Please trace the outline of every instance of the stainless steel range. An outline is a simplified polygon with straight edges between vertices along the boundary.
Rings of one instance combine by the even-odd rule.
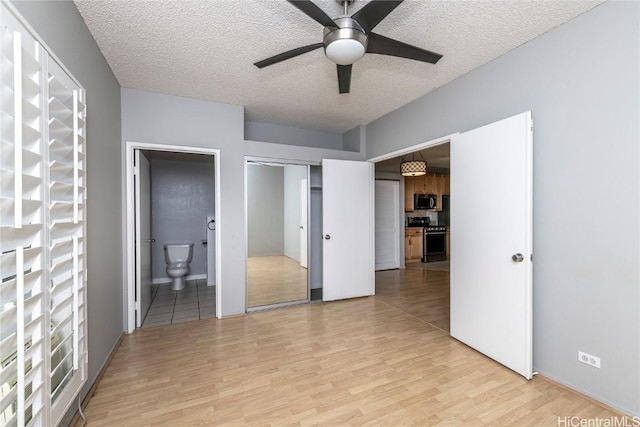
[[[446,260],[446,226],[432,225],[431,226],[429,217],[408,217],[408,227],[423,227],[423,255],[421,261],[426,263],[427,262],[442,261]]]

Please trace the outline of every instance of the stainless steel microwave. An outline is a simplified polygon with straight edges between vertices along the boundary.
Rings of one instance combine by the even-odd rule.
[[[428,194],[414,194],[414,210],[431,210],[436,209],[436,195]]]

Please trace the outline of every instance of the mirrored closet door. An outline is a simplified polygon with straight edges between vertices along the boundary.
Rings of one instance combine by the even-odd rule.
[[[247,306],[249,310],[305,302],[309,301],[308,270],[308,184],[309,166],[299,165],[246,161],[247,235]]]

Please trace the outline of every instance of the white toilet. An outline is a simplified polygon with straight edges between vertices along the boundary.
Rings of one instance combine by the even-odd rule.
[[[167,265],[166,272],[173,280],[172,285],[172,289],[176,291],[183,289],[186,285],[185,280],[185,276],[189,274],[189,263],[191,262],[193,253],[193,243],[168,243],[164,245],[165,260]]]

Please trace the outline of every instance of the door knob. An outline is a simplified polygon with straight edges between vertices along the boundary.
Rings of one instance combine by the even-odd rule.
[[[156,242],[156,239],[152,239],[154,238],[150,239],[145,239],[145,243],[152,243],[152,244]]]
[[[524,257],[521,253],[517,253],[512,256],[512,260],[515,262],[523,262],[524,258]]]
[[[299,228],[300,228],[301,230],[305,228],[301,225]]]
[[[327,240],[330,240],[331,236],[327,234],[328,235],[324,235],[323,238]]]

